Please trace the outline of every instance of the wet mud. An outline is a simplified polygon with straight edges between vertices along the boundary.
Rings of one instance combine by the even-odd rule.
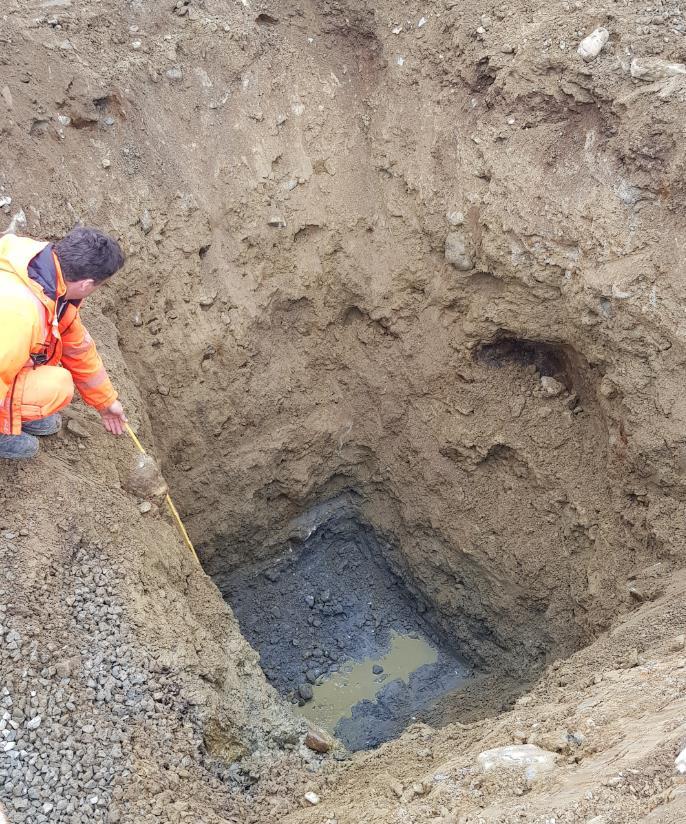
[[[278,691],[300,707],[301,713],[333,733],[351,750],[367,749],[397,737],[408,724],[420,718],[436,699],[459,688],[473,673],[457,649],[432,623],[423,604],[418,604],[404,583],[385,563],[382,543],[373,529],[355,518],[344,517],[319,528],[306,540],[285,545],[282,555],[266,564],[245,567],[215,579],[225,599],[231,604],[245,636],[259,653],[266,677]]]

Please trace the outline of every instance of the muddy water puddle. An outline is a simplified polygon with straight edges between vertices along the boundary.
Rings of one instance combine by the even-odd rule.
[[[435,664],[438,660],[438,650],[427,641],[417,636],[405,636],[392,632],[389,652],[377,659],[367,659],[357,662],[351,661],[342,665],[339,671],[331,674],[322,683],[313,685],[313,698],[298,709],[301,715],[334,735],[339,722],[352,715],[353,708],[362,701],[375,701],[377,695],[388,683],[397,679],[407,683],[411,675],[424,666]],[[379,667],[383,672],[374,671]]]
[[[368,526],[348,516],[314,530],[306,540],[286,545],[278,558],[215,576],[215,582],[234,611],[246,639],[260,653],[261,665],[270,683],[306,717],[336,735],[351,750],[367,749],[396,737],[438,699],[457,689],[473,674],[458,650],[441,635],[429,605],[388,566],[380,537]]]

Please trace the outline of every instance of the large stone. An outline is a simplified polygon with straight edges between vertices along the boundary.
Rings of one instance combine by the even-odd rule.
[[[462,235],[457,232],[452,232],[447,235],[445,245],[445,259],[458,270],[463,271],[470,271],[473,267],[473,262],[468,250],[467,245]]]
[[[656,57],[636,57],[631,61],[630,68],[630,73],[633,78],[647,82],[653,82],[681,75],[686,75],[686,64],[680,63],[672,63]]]
[[[589,35],[581,41],[577,50],[578,53],[585,62],[589,62],[596,58],[607,43],[609,39],[609,32],[604,26],[596,29]]]
[[[66,426],[68,431],[72,434],[79,438],[88,439],[91,437],[90,433],[80,422],[73,418],[68,418]]]
[[[492,749],[483,752],[478,755],[477,760],[483,772],[491,772],[497,770],[516,770],[525,774],[530,779],[537,777],[541,773],[548,772],[555,768],[556,758],[553,753],[531,744],[505,746]]]
[[[320,753],[325,753],[332,749],[334,742],[325,732],[318,728],[313,727],[309,729],[304,741],[305,746],[314,751]]]
[[[164,497],[167,493],[167,485],[154,459],[150,455],[138,454],[125,484],[127,490],[141,498],[149,498],[154,499]]]

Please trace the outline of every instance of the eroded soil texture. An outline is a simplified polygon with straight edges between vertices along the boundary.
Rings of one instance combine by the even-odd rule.
[[[380,670],[376,695],[350,706],[342,695],[338,702],[341,709],[340,720],[333,731],[350,750],[366,749],[395,738],[437,698],[456,689],[471,675],[470,667],[431,622],[423,607],[384,560],[380,539],[371,528],[353,517],[340,519],[319,528],[305,541],[289,545],[277,560],[241,568],[232,574],[216,576],[219,588],[232,607],[247,640],[260,653],[263,668],[271,684],[300,706],[312,700],[313,689],[328,677],[364,660],[370,669],[388,654],[393,638],[408,637],[425,641],[435,652],[430,663],[409,664],[403,678],[389,678]]]

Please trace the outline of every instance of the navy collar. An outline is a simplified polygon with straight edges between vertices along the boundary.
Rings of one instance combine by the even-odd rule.
[[[53,247],[50,243],[30,261],[28,267],[28,274],[31,279],[41,287],[46,296],[51,300],[57,301],[57,271],[53,257]]]
[[[31,279],[40,286],[47,298],[57,302],[56,313],[59,321],[70,304],[78,308],[81,302],[80,300],[68,300],[63,297],[57,298],[57,288],[58,276],[53,255],[53,247],[50,243],[30,261],[28,267],[28,274]]]

